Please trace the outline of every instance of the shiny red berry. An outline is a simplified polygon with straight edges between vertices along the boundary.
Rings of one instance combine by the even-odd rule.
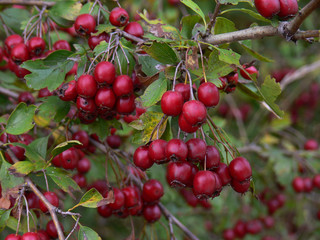
[[[156,204],[154,205],[149,205],[144,207],[143,211],[143,215],[146,220],[150,223],[152,223],[160,219],[161,215],[161,211],[158,205]]]
[[[139,23],[135,22],[131,22],[129,23],[128,23],[124,29],[125,33],[126,31],[127,33],[139,38],[142,38],[144,34],[144,31],[142,27]]]
[[[220,162],[218,166],[219,167],[214,169],[216,173],[217,173],[221,180],[222,186],[224,186],[230,183],[231,181],[231,177],[230,175],[228,166],[224,163]]]
[[[89,143],[89,136],[87,132],[82,130],[76,132],[72,135],[72,139],[75,140],[77,140],[83,144],[81,145],[76,145],[76,147],[81,149],[86,148],[88,147]]]
[[[170,162],[167,167],[166,179],[167,179],[168,184],[172,187],[185,187],[189,185],[190,184],[190,180],[192,177],[192,168],[190,163],[186,162]]]
[[[175,85],[175,91],[181,93],[183,97],[184,101],[189,101],[190,97],[190,86],[189,84],[179,83]]]
[[[77,152],[74,148],[71,148],[66,150],[60,154],[60,160],[63,168],[69,170],[67,169],[72,169],[76,168],[77,164],[78,164],[78,160],[79,160]]]
[[[82,75],[78,78],[76,88],[77,86],[77,92],[80,96],[89,98],[94,97],[97,91],[97,84],[93,76],[89,75]]]
[[[260,14],[261,15],[266,18],[271,18],[276,15],[280,12],[280,4],[279,0],[255,0],[254,2],[257,10]]]
[[[76,82],[77,81],[73,80],[69,82],[64,84],[59,88],[58,92],[58,96],[59,96],[61,100],[66,101],[70,101],[74,100],[77,96],[78,95],[76,87]]]
[[[8,234],[4,240],[20,240],[23,238],[19,235],[13,234],[9,234],[9,236]]]
[[[34,37],[30,39],[27,44],[28,48],[28,50],[31,56],[39,56],[44,52],[46,45],[44,39],[43,39],[40,37]]]
[[[125,196],[122,191],[117,188],[113,188],[114,198],[114,203],[112,203],[108,204],[109,207],[114,210],[119,210],[124,206],[125,202]]]
[[[46,228],[46,233],[52,238],[58,238],[58,232],[54,223],[53,220],[51,220],[47,223]],[[59,223],[62,230],[63,232],[64,230],[64,229],[61,223]]]
[[[78,186],[81,188],[85,188],[87,185],[87,183],[85,175],[84,175],[80,173],[76,174],[71,178],[78,184]]]
[[[152,179],[144,183],[142,193],[142,198],[144,202],[152,203],[156,203],[162,197],[164,193],[164,190],[162,185],[158,180]]]
[[[106,140],[108,145],[113,149],[116,149],[120,147],[122,142],[121,137],[118,135],[110,135],[112,136],[108,136]]]
[[[206,154],[206,150],[207,146],[204,140],[197,138],[192,138],[187,141],[186,144],[188,148],[188,155],[187,157],[188,161],[195,162],[203,162],[205,158]]]
[[[68,41],[64,40],[60,40],[56,41],[53,45],[53,49],[54,51],[57,50],[66,50],[71,51],[71,47]]]
[[[237,157],[230,162],[229,167],[230,176],[234,179],[239,182],[246,181],[250,179],[252,175],[252,171],[250,163],[245,158],[241,157]]]
[[[95,102],[96,101],[92,98],[86,98],[79,96],[77,98],[76,105],[77,103],[77,108],[81,111],[89,113],[93,113],[95,112],[97,108]]]
[[[182,113],[184,116],[187,122],[193,126],[198,126],[202,125],[205,121],[206,119],[207,111],[205,105],[201,102],[196,100],[192,100],[185,103],[184,104],[182,109]]]
[[[233,190],[239,193],[244,193],[248,191],[250,187],[250,181],[244,181],[240,182],[234,179],[232,179],[231,184],[231,188],[232,186]]]
[[[200,171],[194,176],[193,185],[193,192],[195,196],[199,199],[205,199],[209,198],[213,196],[216,190],[216,179],[214,175],[211,171]]]
[[[280,11],[277,15],[281,18],[286,19],[288,18],[296,15],[299,9],[298,5],[297,0],[280,0]]]
[[[126,25],[129,19],[129,16],[126,10],[122,8],[117,7],[111,10],[109,17],[109,20],[111,24],[118,27],[122,27],[122,26]]]
[[[26,103],[27,105],[32,104],[36,103],[35,102],[35,99],[31,93],[29,92],[23,92],[19,94],[18,101],[19,103],[22,102]]]
[[[18,44],[23,43],[24,43],[24,42],[23,38],[19,35],[17,34],[12,35],[8,36],[5,40],[4,45],[5,54],[9,57],[12,49]]]
[[[21,239],[22,240],[40,240],[40,239],[37,233],[33,232],[28,232],[24,234],[23,235]]]
[[[78,161],[77,168],[78,172],[81,173],[86,173],[90,170],[91,166],[91,164],[90,160],[86,158],[82,158],[82,159]]]
[[[193,126],[188,122],[187,121],[184,116],[183,114],[180,114],[178,119],[178,123],[180,128],[183,132],[189,133],[193,133],[197,131],[198,130],[198,126]]]
[[[310,139],[306,141],[304,145],[304,149],[310,151],[314,151],[318,149],[319,147],[318,143],[317,141],[313,139]]]
[[[299,177],[297,177],[293,179],[292,184],[293,189],[298,193],[303,192],[305,187],[305,184],[303,178]]]
[[[161,99],[161,108],[163,113],[169,116],[177,116],[181,113],[184,101],[182,94],[176,91],[168,91],[164,93]]]
[[[122,191],[125,197],[125,208],[130,209],[135,207],[139,205],[140,199],[140,192],[137,187],[131,186],[130,186],[123,188]]]
[[[50,237],[45,230],[39,230],[37,231],[39,238],[39,240],[50,240]]]
[[[257,79],[259,75],[259,73],[255,66],[246,67],[244,64],[243,69],[244,67],[245,71],[241,69],[240,68],[240,73],[242,77],[248,80],[251,80],[253,74],[254,75],[256,76]]]
[[[88,39],[88,44],[92,51],[95,47],[100,44],[100,42],[104,41],[108,43],[110,38],[108,34],[104,32],[96,36],[90,36]]]
[[[95,31],[96,26],[96,22],[93,16],[89,14],[80,14],[76,19],[74,24],[75,30],[78,34],[83,36],[88,35]]]
[[[46,192],[43,194],[44,196],[48,201],[49,202],[54,206],[57,207],[59,206],[59,199],[57,195],[55,194],[57,193],[51,192]],[[39,206],[41,211],[45,213],[48,211],[47,207],[40,199]]]
[[[137,148],[134,154],[133,159],[134,164],[142,170],[145,170],[149,168],[153,165],[153,161],[150,159],[149,154],[148,147],[146,146],[141,146]]]
[[[128,96],[133,93],[133,83],[131,78],[127,75],[119,75],[121,76],[117,76],[114,82],[112,87],[114,92],[116,96],[120,97],[124,97]]]
[[[130,114],[134,111],[136,107],[135,102],[135,97],[132,93],[129,97],[122,97],[117,99],[116,104],[116,111],[120,114],[126,115]]]
[[[99,207],[98,206],[97,212],[98,210],[99,215],[105,218],[109,217],[111,216],[113,211],[111,207],[110,209],[110,206],[106,205],[104,205]]]
[[[23,62],[29,59],[30,58],[27,46],[23,43],[20,43],[16,45],[11,49],[11,53],[10,56],[13,61],[18,65],[19,65]]]
[[[99,88],[95,96],[95,102],[96,106],[100,108],[111,109],[115,106],[116,101],[116,97],[111,88]]]
[[[211,170],[217,168],[218,168],[220,161],[220,156],[219,152],[217,148],[213,146],[207,146],[206,149],[206,169]]]
[[[97,64],[94,71],[94,77],[98,84],[107,84],[109,85],[113,83],[116,77],[116,72],[115,68],[113,64],[107,61],[102,61]]]
[[[198,99],[207,107],[212,107],[216,106],[219,102],[220,97],[219,94],[219,90],[216,86],[216,85],[210,82],[206,82],[201,84],[198,89]]]
[[[154,141],[149,145],[149,156],[152,161],[158,164],[160,164],[168,162],[169,160],[166,156],[166,152],[165,152],[167,144],[166,140],[158,139]]]
[[[177,161],[186,161],[188,154],[188,147],[186,143],[179,139],[171,139],[166,146],[165,151],[166,157],[168,160]]]

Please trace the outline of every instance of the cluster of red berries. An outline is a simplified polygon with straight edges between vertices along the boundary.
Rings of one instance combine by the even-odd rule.
[[[223,235],[224,240],[229,240],[240,239],[244,238],[247,234],[256,235],[260,233],[263,229],[264,228],[269,229],[273,227],[275,223],[275,222],[272,216],[268,216],[257,219],[255,219],[245,222],[247,221],[242,220],[238,220],[233,227],[228,229],[224,230]],[[266,236],[261,239],[263,240],[274,240],[277,238],[269,237],[271,236]]]
[[[179,190],[180,194],[181,194],[188,205],[194,208],[200,205],[202,208],[207,209],[211,209],[212,206],[210,202],[205,199],[197,199],[192,190],[185,188],[184,188]]]
[[[296,15],[299,9],[298,5],[297,0],[255,0],[255,5],[257,10],[263,17],[267,18],[271,18],[277,15],[280,19],[286,19],[295,15]]]
[[[236,70],[223,77],[219,77],[219,81],[220,80],[222,85],[219,88],[219,90],[221,90],[227,93],[229,93],[234,92],[238,83],[239,76],[237,70]],[[249,80],[255,75],[257,78],[259,73],[257,69],[252,65],[250,66],[244,65],[242,66],[244,70],[240,69],[240,73],[243,78]]]
[[[162,184],[158,180],[152,179],[144,183],[142,191],[135,185],[125,187],[121,189],[116,188],[112,188],[114,196],[114,202],[109,204],[98,207],[97,211],[101,216],[106,218],[111,216],[112,214],[122,218],[125,218],[130,215],[133,216],[138,216],[143,215],[146,220],[151,223],[157,221],[161,216],[161,211],[158,205],[159,200],[163,196],[164,192]],[[108,197],[108,191],[105,189],[103,189],[102,193],[104,197]],[[136,176],[141,173],[137,173]]]
[[[294,190],[298,193],[304,192],[306,193],[310,193],[313,189],[315,187],[319,189],[320,189],[320,174],[318,174],[313,177],[314,178],[307,177],[301,178],[303,177],[295,177],[292,182],[292,186]]]
[[[273,194],[267,193],[270,191],[267,189],[258,195],[261,202],[267,206],[268,212],[271,215],[275,213],[276,211],[284,206],[286,201],[286,197],[285,195],[281,193]]]

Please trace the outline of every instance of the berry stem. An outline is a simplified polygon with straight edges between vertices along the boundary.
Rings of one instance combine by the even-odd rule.
[[[204,80],[206,83],[207,81],[205,70],[205,67],[203,59],[203,55],[201,46],[199,42],[197,40],[197,42],[199,49],[200,53],[200,57],[201,61],[203,74]]]
[[[46,186],[47,192],[49,192],[49,187],[47,177],[44,169],[42,169],[42,171],[44,175]]]
[[[177,73],[180,66],[183,62],[184,61],[180,61],[177,66],[175,70],[175,72],[173,80],[173,84],[172,91],[174,91],[175,90],[176,80]]]
[[[27,200],[25,196],[23,194],[24,202],[25,200],[26,209],[27,223],[27,229],[29,233],[30,231],[29,216],[29,209]]]

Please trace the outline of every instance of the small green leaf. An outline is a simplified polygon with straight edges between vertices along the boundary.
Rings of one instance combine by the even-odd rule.
[[[11,174],[17,177],[25,177],[23,176],[27,175],[34,170],[34,164],[32,162],[28,161],[20,161],[11,166],[8,170]]]
[[[201,17],[197,15],[190,15],[188,16],[184,16],[181,21],[182,26],[181,31],[181,35],[186,39],[191,39],[192,37],[192,31],[196,23],[198,23],[200,21]]]
[[[2,232],[5,227],[6,227],[8,219],[9,219],[10,215],[12,209],[4,210],[6,209],[0,209],[0,232]]]
[[[152,76],[159,72],[159,69],[156,67],[159,65],[161,65],[161,63],[151,57],[147,55],[142,55],[138,57],[138,61],[142,68],[143,73],[144,73],[148,76]]]
[[[47,118],[54,119],[55,122],[60,122],[68,113],[70,109],[70,102],[64,101],[63,101],[57,96],[51,96],[41,100],[44,102],[39,106],[39,110],[38,115],[43,116],[41,117]]]
[[[25,154],[24,154],[31,162],[35,163],[39,162],[38,163],[42,162],[43,163],[45,162],[45,157],[42,157],[41,154],[43,154],[38,152],[39,150],[36,145],[38,142],[38,141],[32,145],[26,145],[18,142],[8,143],[4,145],[10,145],[17,146],[21,147],[25,149]],[[44,164],[39,165],[41,166]]]
[[[30,143],[26,149],[28,150],[25,152],[32,151],[38,153],[44,160],[46,157],[47,150],[47,146],[50,135],[48,135],[48,136],[40,138],[37,139]],[[30,158],[32,157],[27,154],[25,155]]]
[[[25,9],[13,8],[5,8],[0,14],[6,26],[7,26],[12,29],[15,33],[20,34],[22,34],[22,22],[27,21],[30,19],[31,15],[29,11]]]
[[[216,22],[214,26],[214,32],[216,35],[219,34],[225,33],[232,32],[237,30],[234,23],[230,20],[226,18],[221,17],[217,17],[216,20]]]
[[[81,3],[76,1],[77,0],[70,0],[68,1],[57,1],[55,5],[49,10],[49,14],[56,16],[58,16],[67,20],[73,21],[80,13],[80,12],[82,5]]]
[[[219,60],[224,62],[230,64],[240,65],[240,62],[239,62],[241,55],[235,52],[230,49],[224,49],[218,48],[219,54]]]
[[[66,73],[70,71],[74,64],[74,62],[66,59],[73,53],[66,50],[57,50],[50,54],[47,58],[43,59],[31,60],[25,62],[20,66],[30,71],[32,73],[25,76],[27,83],[28,87],[32,88],[36,90],[47,87],[50,91],[54,90],[60,86],[63,81],[65,77]]]
[[[175,50],[172,48],[166,43],[161,43],[155,42],[149,47],[143,47],[143,48],[151,57],[160,62],[166,64],[175,64],[179,62],[180,60]]]
[[[11,164],[10,164],[4,160],[4,158],[1,152],[0,153],[0,157],[2,161],[2,162],[0,170],[0,179],[2,190],[2,195],[4,196],[7,191],[22,184],[23,184],[24,181],[23,178],[18,178],[9,173],[9,170],[8,170],[11,166]]]
[[[263,98],[260,94],[259,92],[254,92],[251,88],[244,84],[238,83],[237,85],[237,89],[238,88],[243,92],[249,96],[253,98],[258,101],[262,101],[263,99]]]
[[[33,120],[34,115],[37,107],[33,105],[27,106],[25,102],[21,102],[11,114],[7,122],[6,131],[7,133],[15,135],[18,135],[26,132],[33,128],[34,125]]]
[[[68,141],[61,143],[54,148],[51,152],[51,154],[52,158],[63,152],[68,149],[74,146],[79,145],[83,145],[77,140],[71,140],[69,141]]]
[[[274,62],[273,60],[263,56],[262,55],[255,51],[243,44],[239,43],[241,46],[242,47],[252,56],[261,61],[268,62]]]
[[[78,185],[69,175],[70,174],[69,172],[62,169],[53,167],[50,167],[46,169],[46,172],[49,177],[50,176],[53,181],[64,191],[69,193],[73,193],[75,191],[80,191],[81,193],[81,190]]]
[[[84,226],[80,226],[80,228],[78,234],[78,240],[101,240],[101,238],[95,231],[88,227]]]
[[[116,129],[121,129],[122,125],[121,124],[118,120],[115,119],[111,120],[107,120],[109,121],[99,118],[96,121],[88,125],[88,130],[89,134],[96,133],[99,137],[101,141],[104,141],[109,134],[110,132],[110,128],[113,127],[118,128]]]
[[[246,15],[250,15],[252,17],[256,19],[267,23],[271,23],[271,21],[263,17],[259,14],[249,9],[241,8],[232,8],[221,12],[221,15],[227,13],[231,12],[238,11],[245,13]]]
[[[147,87],[147,88],[144,93],[141,97],[141,99],[143,107],[149,107],[155,104],[160,100],[162,96],[167,90],[167,81],[162,75],[162,77],[155,81]]]
[[[206,23],[205,16],[203,12],[197,4],[191,0],[181,0],[181,3],[185,4],[186,6],[190,8],[199,15],[202,19],[205,25],[205,29],[207,24]]]
[[[108,43],[105,41],[101,41],[94,49],[93,51],[95,55],[97,55],[107,50],[108,46]]]

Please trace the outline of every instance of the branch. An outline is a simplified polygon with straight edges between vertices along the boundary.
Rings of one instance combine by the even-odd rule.
[[[207,27],[206,36],[208,36],[210,34],[211,30],[214,26],[216,22],[216,19],[220,11],[220,7],[221,5],[219,1],[216,1],[216,4],[214,12],[212,15],[211,17],[210,15],[210,21]]]
[[[126,32],[119,29],[116,30],[116,32],[120,35],[118,36],[123,36],[128,39],[129,39],[138,43],[144,43],[145,41],[143,39],[136,37],[133,35],[129,34]]]
[[[15,4],[20,5],[41,6],[46,6],[50,7],[56,4],[56,2],[50,2],[34,0],[0,0],[0,4],[5,5],[13,5]]]
[[[5,96],[11,97],[15,99],[18,99],[19,96],[20,95],[12,91],[2,87],[0,87],[0,94],[7,95]]]

